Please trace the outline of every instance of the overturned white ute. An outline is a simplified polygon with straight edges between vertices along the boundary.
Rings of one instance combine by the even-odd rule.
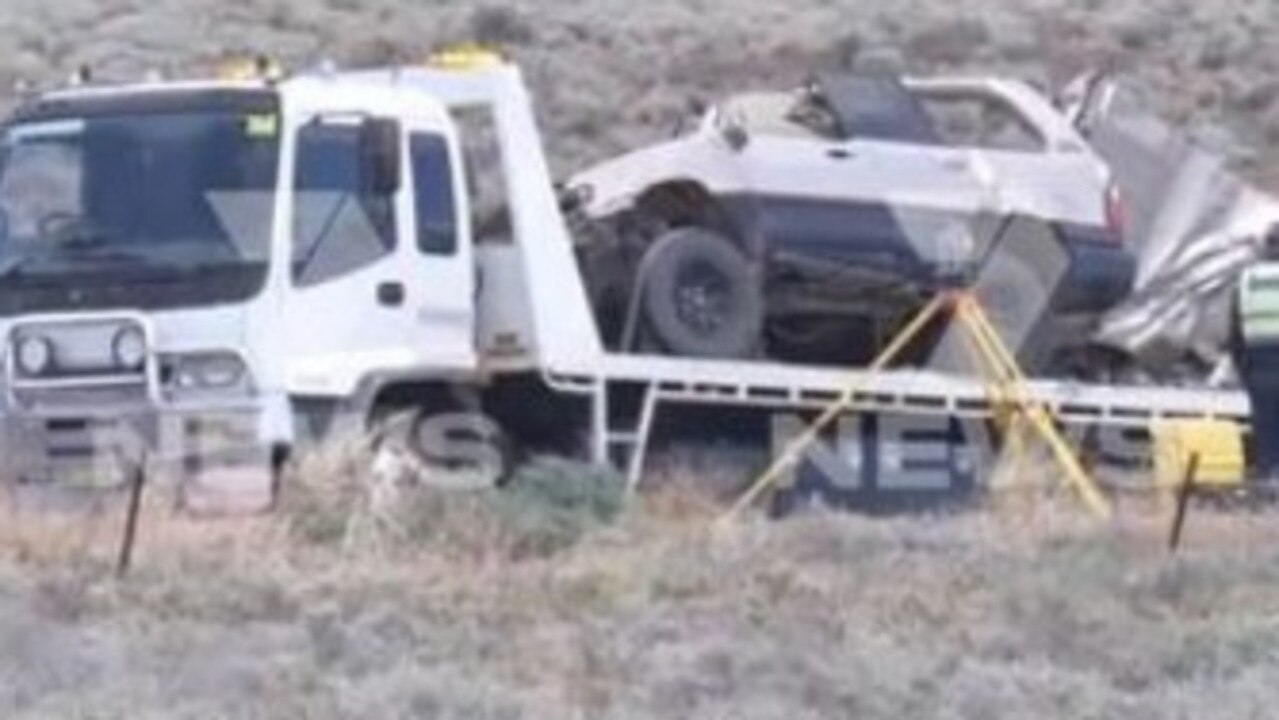
[[[599,231],[583,249],[594,293],[616,343],[636,343],[678,355],[740,357],[764,354],[806,360],[854,360],[867,355],[941,287],[975,283],[994,252],[1017,255],[1037,278],[1029,284],[1045,296],[1034,337],[1079,345],[1089,334],[1076,331],[1129,294],[1135,262],[1124,246],[1122,202],[1109,170],[1066,116],[1026,83],[1002,80],[936,79],[920,80],[839,76],[818,79],[797,91],[738,95],[704,112],[698,122],[669,141],[605,163],[573,177],[566,186],[566,203]],[[1020,294],[1006,293],[994,299],[996,313],[1028,302]]]

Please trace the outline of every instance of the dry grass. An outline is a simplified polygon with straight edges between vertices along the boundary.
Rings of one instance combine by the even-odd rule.
[[[1135,511],[1104,527],[1068,511],[1026,516],[989,513],[878,522],[819,514],[775,525],[755,520],[713,531],[709,504],[669,488],[612,522],[587,522],[573,538],[529,552],[527,534],[541,532],[490,495],[442,495],[401,484],[393,506],[380,508],[355,459],[330,457],[303,467],[284,510],[275,516],[231,523],[190,521],[173,516],[162,491],[148,503],[136,568],[124,582],[110,574],[121,508],[102,509],[96,531],[74,529],[53,517],[8,513],[0,543],[0,700],[11,718],[781,718],[1264,717],[1279,673],[1279,519],[1271,514],[1195,514],[1186,552],[1172,559],[1163,550],[1165,519]],[[521,505],[543,520],[573,503],[525,498]],[[582,483],[581,468],[558,464],[568,483]],[[339,530],[316,533],[317,519]]]

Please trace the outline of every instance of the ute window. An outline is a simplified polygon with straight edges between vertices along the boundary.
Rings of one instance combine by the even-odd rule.
[[[980,94],[950,93],[921,94],[922,101],[947,145],[954,147],[1010,152],[1039,153],[1047,151],[1047,143],[1036,127],[1009,104],[998,98]]]
[[[316,121],[302,128],[298,134],[293,225],[293,279],[298,286],[311,286],[337,278],[369,265],[393,252],[395,247],[395,222],[394,197],[375,194],[361,172],[360,153],[361,124],[357,122],[332,122]]]
[[[410,150],[414,177],[418,248],[422,253],[430,255],[454,255],[458,245],[455,195],[453,185],[452,163],[447,142],[442,136],[431,134],[413,134],[410,140]]]
[[[828,108],[833,116],[837,134],[845,139],[932,145],[940,144],[941,140],[931,118],[916,96],[898,80],[891,78],[848,76],[827,76],[818,79],[809,89],[814,101]]]

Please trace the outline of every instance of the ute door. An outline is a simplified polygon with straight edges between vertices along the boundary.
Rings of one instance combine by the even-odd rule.
[[[288,224],[291,242],[285,315],[288,335],[287,382],[291,395],[350,396],[364,379],[375,374],[409,373],[442,362],[465,363],[470,340],[455,330],[431,334],[435,329],[465,322],[460,316],[438,325],[432,322],[453,304],[471,300],[447,297],[455,292],[441,265],[451,262],[419,250],[416,199],[411,174],[410,133],[393,120],[347,115],[317,115],[297,128],[292,183],[294,195]],[[370,158],[380,153],[384,163],[388,155],[401,181],[391,188],[371,179]],[[384,132],[370,132],[371,124],[381,124]],[[371,142],[384,145],[380,150],[368,148]]]
[[[794,110],[786,115],[782,131],[754,128],[736,164],[748,190],[744,193],[756,226],[775,256],[797,258],[801,263],[824,262],[830,267],[849,265],[899,276],[917,266],[920,273],[931,272],[915,260],[938,261],[966,251],[962,230],[957,232],[956,221],[966,223],[972,210],[982,204],[983,191],[973,175],[966,154],[927,144],[856,134],[846,135],[838,120],[824,104],[812,97],[799,99]]]

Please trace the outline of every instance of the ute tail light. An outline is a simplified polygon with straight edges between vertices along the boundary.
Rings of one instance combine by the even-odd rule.
[[[1127,231],[1128,215],[1126,204],[1122,192],[1118,186],[1112,183],[1107,189],[1104,199],[1104,214],[1109,237],[1116,242],[1123,242]]]

